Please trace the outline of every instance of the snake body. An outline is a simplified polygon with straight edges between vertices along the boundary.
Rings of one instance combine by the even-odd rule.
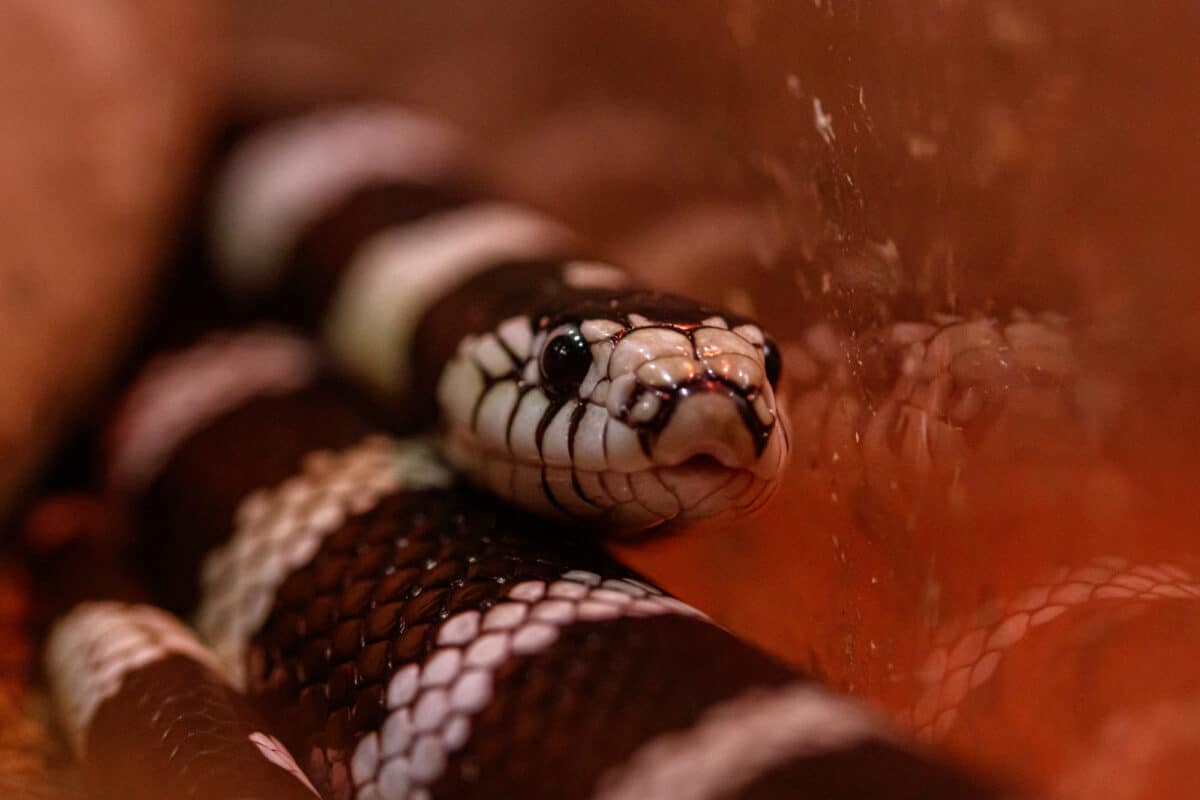
[[[81,604],[54,629],[47,662],[65,727],[99,792],[125,797],[534,798],[746,797],[971,798],[992,796],[991,790],[903,745],[873,715],[776,662],[610,559],[582,529],[637,530],[670,520],[749,512],[770,497],[788,453],[788,431],[773,392],[780,376],[779,349],[753,321],[688,300],[632,287],[616,268],[577,256],[579,244],[560,227],[523,208],[476,197],[444,128],[388,109],[319,116],[269,132],[235,156],[221,189],[217,225],[220,262],[229,286],[317,333],[336,370],[399,411],[438,424],[440,449],[382,435],[306,342],[278,331],[219,336],[153,362],[133,386],[112,426],[108,476],[140,510],[139,560],[159,609],[115,602]],[[447,463],[496,496],[460,486]]]
[[[357,798],[666,797],[791,797],[798,789],[829,797],[988,797],[990,791],[907,748],[869,713],[777,663],[612,561],[588,538],[564,535],[561,528],[461,486],[426,445],[368,433],[372,423],[312,372],[298,380],[298,341],[280,334],[254,333],[207,342],[151,366],[132,392],[114,431],[113,460],[143,478],[137,490],[158,559],[149,571],[194,576],[194,587],[175,592],[172,610],[189,617],[206,648],[165,612],[116,603],[84,604],[58,625],[50,644],[50,670],[76,746],[98,785],[127,796],[236,796]],[[150,762],[155,784],[136,783]],[[221,393],[201,391],[219,379],[229,382]],[[179,738],[178,732],[200,722],[200,734]],[[177,508],[175,517],[155,521],[162,508]]]

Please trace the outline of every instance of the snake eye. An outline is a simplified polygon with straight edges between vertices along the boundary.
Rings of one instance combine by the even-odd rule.
[[[766,336],[763,346],[764,367],[767,379],[773,388],[776,388],[782,372],[782,358],[778,346],[772,338]]]
[[[567,393],[581,384],[591,365],[592,359],[589,347],[581,332],[574,326],[564,325],[554,331],[543,348],[540,359],[540,369],[542,376],[548,387],[559,393]]]

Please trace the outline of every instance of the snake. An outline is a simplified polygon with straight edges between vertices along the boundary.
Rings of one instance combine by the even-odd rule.
[[[906,743],[870,712],[748,644],[608,556],[598,537],[715,515],[743,515],[764,504],[778,485],[789,450],[788,425],[774,393],[781,377],[780,348],[754,321],[683,298],[637,288],[614,266],[575,255],[576,238],[532,211],[470,194],[444,127],[391,108],[327,112],[266,131],[234,156],[214,208],[219,269],[231,292],[313,333],[315,342],[276,328],[217,334],[151,361],[131,386],[108,430],[107,488],[136,511],[136,557],[155,605],[115,597],[79,604],[55,625],[47,647],[47,670],[62,726],[97,796],[400,799],[737,797],[990,798],[999,790]],[[412,418],[439,431],[435,437],[395,438],[348,386],[366,391],[390,419]]]
[[[611,533],[706,517],[745,515],[764,505],[777,488],[790,451],[787,420],[775,396],[783,362],[777,343],[751,319],[681,297],[634,286],[627,272],[589,256],[586,244],[545,215],[473,188],[458,141],[438,124],[389,107],[326,112],[265,132],[233,155],[214,193],[214,252],[225,285],[246,302],[274,308],[287,320],[315,330],[344,374],[398,409],[435,399],[444,452],[455,468],[499,496],[539,513],[591,523]]]

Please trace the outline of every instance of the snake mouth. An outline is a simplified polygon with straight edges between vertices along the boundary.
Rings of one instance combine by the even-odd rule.
[[[713,455],[707,454],[692,455],[679,463],[660,468],[703,475],[712,474],[725,474],[732,470],[744,469],[736,464],[731,464]]]
[[[682,514],[701,503],[705,496],[720,487],[723,483],[732,481],[743,475],[748,476],[752,479],[758,478],[752,470],[739,466],[730,466],[710,455],[696,455],[678,464],[666,465],[656,465],[644,471],[662,482],[679,498]]]
[[[678,521],[687,522],[752,513],[772,497],[779,485],[779,476],[764,477],[749,469],[727,465],[709,455],[692,456],[678,465],[654,467],[649,471],[654,480],[666,488],[678,502],[677,510],[659,521]]]
[[[695,453],[674,464],[649,462],[642,468],[623,472],[612,468],[587,469],[576,464],[550,464],[516,455],[504,449],[490,448],[469,430],[451,426],[444,441],[446,454],[472,481],[517,504],[543,514],[598,526],[618,534],[627,534],[669,522],[688,522],[751,513],[772,497],[779,484],[778,470],[760,473],[742,466],[729,466],[710,453]]]

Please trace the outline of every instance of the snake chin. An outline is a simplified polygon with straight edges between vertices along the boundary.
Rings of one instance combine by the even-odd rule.
[[[685,522],[746,515],[760,509],[774,494],[780,483],[779,470],[757,470],[727,466],[710,454],[698,454],[672,465],[656,464],[631,472],[585,470],[565,465],[558,466],[517,459],[507,452],[492,452],[470,432],[452,431],[447,436],[444,450],[449,460],[473,482],[523,508],[544,516],[569,519],[619,535],[628,535],[670,522]]]
[[[655,479],[669,490],[679,501],[679,513],[661,522],[673,521],[684,522],[740,517],[756,512],[773,497],[779,485],[778,477],[764,477],[749,469],[727,466],[712,456],[696,456],[674,466],[657,467],[651,470]]]

